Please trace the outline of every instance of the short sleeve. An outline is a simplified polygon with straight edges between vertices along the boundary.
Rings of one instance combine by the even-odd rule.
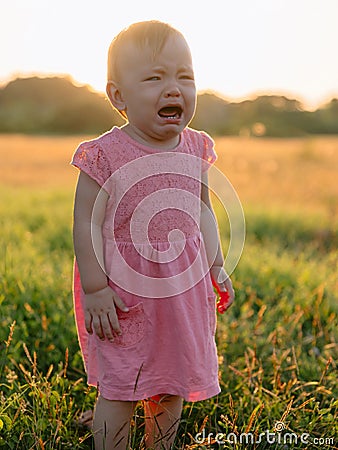
[[[73,165],[79,169],[84,172],[97,182],[102,187],[106,181],[111,175],[108,162],[106,157],[103,151],[98,143],[93,141],[89,141],[83,143],[78,147],[73,156],[71,163]]]
[[[202,163],[202,172],[203,172],[207,171],[217,158],[217,156],[214,149],[214,142],[209,135],[204,132],[199,133],[201,134],[203,144]]]

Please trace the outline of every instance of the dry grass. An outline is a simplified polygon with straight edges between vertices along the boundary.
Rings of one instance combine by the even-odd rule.
[[[0,169],[0,179],[2,185],[26,188],[25,187],[45,188],[48,187],[69,187],[74,185],[76,177],[76,172],[69,164],[73,152],[78,145],[85,137],[80,136],[64,137],[35,136],[21,135],[0,135],[0,155],[2,163]]]
[[[216,148],[219,156],[217,165],[231,181],[245,206],[258,205],[263,207],[282,206],[291,208],[315,209],[335,217],[337,212],[338,184],[336,180],[338,169],[338,137],[317,137],[286,139],[260,139],[240,137],[225,137],[216,139]],[[55,187],[73,188],[76,180],[76,171],[69,164],[72,155],[78,144],[89,136],[56,137],[15,135],[0,135],[0,155],[2,163],[0,167],[0,181],[2,185],[21,187]]]
[[[336,214],[338,191],[337,175],[338,171],[338,137],[310,137],[308,138],[286,139],[225,138],[221,138],[216,141],[216,146],[219,157],[217,165],[227,176],[235,187],[244,205],[248,206],[257,204],[264,207],[281,206],[289,208],[318,209],[331,215]]]

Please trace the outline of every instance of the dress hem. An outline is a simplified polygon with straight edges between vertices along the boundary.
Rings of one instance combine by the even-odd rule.
[[[135,392],[135,394],[126,393],[125,394],[121,388],[117,391],[110,390],[98,385],[98,383],[88,381],[88,385],[96,387],[104,399],[115,401],[142,401],[161,394],[168,395],[176,395],[183,398],[186,402],[194,402],[206,400],[219,394],[221,390],[218,384],[213,384],[202,388],[198,388],[194,391],[189,390],[188,394],[186,389],[180,389],[176,386],[168,385],[163,385],[156,388],[144,389],[143,394]]]

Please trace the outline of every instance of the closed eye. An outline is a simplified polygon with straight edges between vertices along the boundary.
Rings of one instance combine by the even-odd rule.
[[[160,77],[158,76],[152,76],[147,78],[143,81],[159,81],[160,79]]]
[[[183,74],[178,78],[185,80],[190,80],[194,81],[194,76],[190,74]]]

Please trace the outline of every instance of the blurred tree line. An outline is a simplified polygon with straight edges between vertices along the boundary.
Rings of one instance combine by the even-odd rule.
[[[0,90],[0,132],[15,133],[97,134],[105,131],[115,125],[121,125],[123,120],[110,104],[104,95],[93,91],[87,86],[78,86],[68,77],[56,77],[46,78],[32,77],[30,78],[19,78],[10,82]],[[215,94],[210,92],[199,94],[195,116],[191,124],[193,128],[202,129],[214,136],[223,135],[247,135],[280,137],[301,136],[307,134],[338,134],[338,99],[333,99],[328,103],[315,111],[305,111],[300,102],[283,96],[267,95],[260,96],[253,100],[247,100],[237,103],[228,102]]]

